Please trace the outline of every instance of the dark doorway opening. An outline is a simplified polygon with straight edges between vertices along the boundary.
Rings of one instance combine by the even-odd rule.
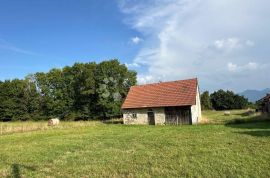
[[[150,109],[148,112],[148,121],[149,125],[155,125],[155,117],[154,112]]]

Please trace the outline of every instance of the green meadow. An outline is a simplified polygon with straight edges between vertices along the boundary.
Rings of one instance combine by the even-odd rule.
[[[207,111],[203,113],[208,123],[198,125],[172,126],[137,126],[123,125],[116,121],[104,123],[98,121],[78,122],[63,122],[57,127],[48,127],[45,122],[20,122],[0,123],[2,129],[0,139],[0,177],[270,177],[270,123],[267,119],[243,110],[231,111],[231,116],[224,116],[223,112]]]

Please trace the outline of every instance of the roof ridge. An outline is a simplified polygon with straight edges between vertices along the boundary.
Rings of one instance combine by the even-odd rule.
[[[152,85],[156,85],[169,83],[180,82],[181,81],[182,82],[183,81],[196,80],[198,84],[198,78],[196,78],[198,77],[194,78],[179,80],[167,81],[163,82],[159,82],[144,84],[131,86],[134,87],[140,87]]]

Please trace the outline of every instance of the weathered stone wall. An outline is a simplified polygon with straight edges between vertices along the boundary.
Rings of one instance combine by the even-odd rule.
[[[122,111],[123,113],[123,118],[124,124],[148,124],[147,111],[148,110],[142,109],[126,109]],[[133,118],[132,115],[134,113],[136,113],[137,114],[137,118]]]
[[[200,122],[201,118],[201,104],[200,99],[199,88],[197,87],[196,101],[196,105],[192,105],[191,107],[192,123],[193,124],[198,124],[196,123]]]
[[[149,109],[152,109],[153,113],[154,111],[155,119],[155,124],[158,125],[163,125],[165,122],[165,115],[164,108],[144,108],[140,109],[126,109],[121,112],[123,112],[123,116],[124,124],[149,124],[148,121],[148,113]],[[132,115],[134,113],[138,114],[137,115],[137,118],[133,118]]]
[[[155,114],[155,124],[158,125],[164,125],[165,123],[165,109],[163,108],[157,108],[153,109],[153,110]]]

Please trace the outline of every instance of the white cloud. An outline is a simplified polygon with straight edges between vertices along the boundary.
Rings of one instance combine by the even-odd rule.
[[[249,62],[246,66],[247,69],[252,70],[256,70],[258,68],[258,64],[254,62]]]
[[[229,62],[227,66],[229,71],[234,72],[241,72],[245,70],[255,70],[259,68],[259,65],[258,64],[254,62],[250,62],[244,65],[240,66],[236,65],[238,64],[234,64],[230,62]]]
[[[218,40],[217,39],[214,43],[214,47],[217,49],[222,50],[233,51],[231,50],[241,49],[246,47],[250,47],[254,46],[254,42],[250,40],[246,40],[246,41],[241,40],[238,38],[232,37],[234,38],[230,38]]]
[[[266,0],[257,1],[245,0],[203,0],[150,0],[146,1],[140,0],[122,0],[120,4],[121,11],[126,14],[125,23],[144,35],[144,42],[134,59],[135,63],[146,66],[147,70],[139,73],[140,81],[152,82],[160,79],[165,80],[171,80],[198,77],[202,88],[212,90],[220,88],[225,88],[236,90],[242,90],[248,88],[258,88],[269,87],[270,84],[265,82],[270,80],[270,76],[266,74],[268,69],[259,67],[269,65],[269,56],[267,46],[270,46],[270,25],[266,16],[270,16],[270,12],[268,8],[270,5],[270,1]],[[239,71],[240,68],[242,73],[228,72],[228,70],[234,71]],[[151,81],[144,78],[151,76]],[[261,69],[253,73],[257,67]],[[261,81],[256,79],[261,77]]]
[[[142,39],[136,36],[136,37],[131,38],[132,43],[137,44],[141,42],[142,41],[144,41]]]
[[[226,48],[230,49],[239,48],[242,46],[239,42],[239,39],[235,38],[229,38],[227,39],[219,40],[215,41],[215,44],[216,48],[221,49]]]
[[[154,82],[154,80],[153,76],[149,75],[141,75],[143,76],[139,75],[138,75],[137,79],[139,84],[144,84]]]
[[[134,62],[132,63],[125,63],[126,67],[130,68],[139,67],[140,67],[140,65]]]
[[[237,69],[237,65],[230,62],[228,64],[228,70],[231,71],[235,71]]]

